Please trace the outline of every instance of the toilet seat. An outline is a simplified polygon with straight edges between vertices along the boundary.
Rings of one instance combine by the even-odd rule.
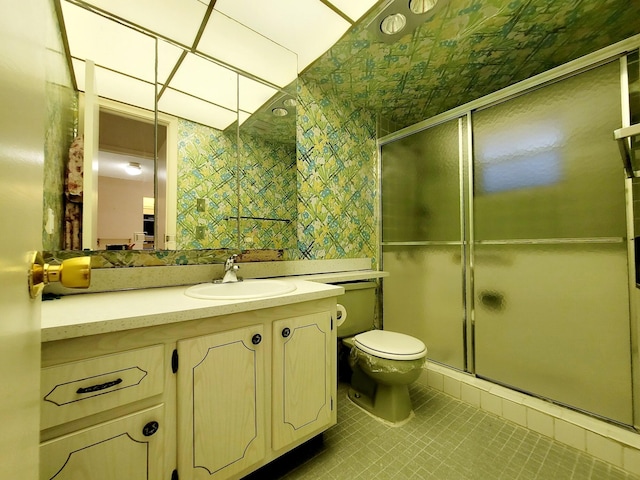
[[[427,353],[427,349],[424,343],[418,339],[411,336],[395,332],[380,330],[373,330],[359,334],[354,337],[354,343],[356,347],[365,352],[381,358],[395,360],[415,360],[425,357]]]

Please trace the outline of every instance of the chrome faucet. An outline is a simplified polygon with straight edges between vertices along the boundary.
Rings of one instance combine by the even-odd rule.
[[[239,270],[240,266],[235,264],[235,262],[238,256],[237,254],[234,254],[228,258],[225,263],[224,270],[224,276],[220,283],[233,283],[237,282],[242,281],[242,279],[238,279],[237,274],[237,270]]]

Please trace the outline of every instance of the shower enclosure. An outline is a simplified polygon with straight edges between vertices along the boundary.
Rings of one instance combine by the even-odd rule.
[[[431,360],[525,392],[624,424],[633,425],[630,301],[630,277],[626,181],[613,131],[622,125],[621,60],[615,59],[499,100],[438,118],[381,140],[382,266],[392,274],[383,281],[383,328],[412,334],[426,343]]]

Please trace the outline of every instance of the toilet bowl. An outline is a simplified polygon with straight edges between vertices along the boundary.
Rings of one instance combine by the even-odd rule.
[[[372,329],[375,304],[375,282],[361,282],[341,285],[345,288],[345,295],[339,299],[347,313],[346,322],[337,328],[343,344],[350,349],[349,362],[352,372],[349,393],[349,399],[376,418],[394,425],[402,424],[412,417],[413,412],[408,386],[418,378],[426,360],[427,348],[421,340],[405,334],[384,330]],[[352,335],[356,332],[355,336],[344,337],[340,334],[345,331]]]
[[[418,378],[426,359],[427,350],[423,342],[411,336],[395,332],[380,330],[373,330],[359,334],[354,337],[349,362],[353,372],[349,397],[354,403],[376,417],[392,424],[402,423],[412,416],[412,406],[408,386]]]

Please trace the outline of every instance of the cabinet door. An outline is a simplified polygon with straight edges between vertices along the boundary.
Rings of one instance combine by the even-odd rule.
[[[181,479],[206,479],[210,480],[227,478],[249,467],[263,458],[265,454],[264,415],[264,357],[263,326],[258,325],[177,342],[180,364],[178,375],[178,462]]]
[[[40,480],[71,480],[80,479],[103,480],[123,479],[132,480],[148,480],[162,478],[163,464],[163,404],[155,407],[43,443],[40,447]]]
[[[335,390],[335,330],[332,330],[330,311],[276,321],[273,325],[273,420],[272,433],[273,449],[278,450],[335,422],[332,403]]]

